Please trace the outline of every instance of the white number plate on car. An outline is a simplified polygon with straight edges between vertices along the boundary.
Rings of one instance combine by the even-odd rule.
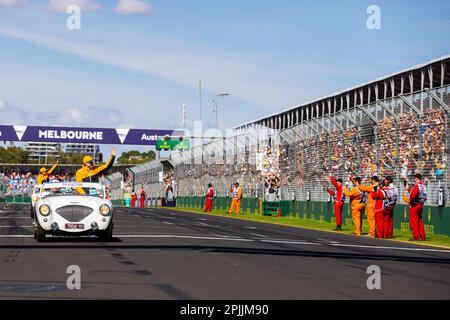
[[[84,229],[84,224],[66,223],[68,224],[65,224],[65,229]]]

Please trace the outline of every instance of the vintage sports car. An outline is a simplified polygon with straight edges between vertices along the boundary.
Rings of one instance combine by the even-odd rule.
[[[35,225],[34,236],[38,242],[45,241],[46,235],[61,236],[72,236],[93,235],[98,236],[101,240],[108,241],[112,240],[113,230],[113,210],[112,203],[106,197],[104,186],[99,183],[57,182],[59,183],[44,183],[40,189],[40,193],[34,206]]]

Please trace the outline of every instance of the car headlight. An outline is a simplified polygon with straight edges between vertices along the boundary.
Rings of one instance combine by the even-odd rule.
[[[107,215],[111,212],[111,211],[110,207],[106,204],[102,204],[104,205],[101,205],[99,210],[101,214],[106,216]]]
[[[44,216],[48,216],[49,215],[51,211],[49,206],[44,204],[39,207],[39,210],[40,214]]]

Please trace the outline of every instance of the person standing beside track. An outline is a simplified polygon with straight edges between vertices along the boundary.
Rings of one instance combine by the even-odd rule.
[[[394,214],[394,209],[398,199],[398,190],[393,184],[393,179],[390,175],[384,179],[383,185],[383,189],[386,194],[384,201],[383,208],[384,212],[383,213],[383,238],[393,238],[393,230],[394,222],[393,224]]]
[[[113,164],[115,159],[116,153],[114,147],[111,152],[111,156],[107,163],[94,169],[94,160],[91,156],[87,155],[83,157],[83,166],[76,172],[75,181],[78,182],[98,182],[98,176],[105,172],[110,168],[111,168]],[[78,193],[83,194],[87,193],[81,188],[77,188]]]
[[[136,207],[137,195],[137,194],[134,189],[133,187],[131,195],[131,206],[132,208]]]
[[[56,168],[58,166],[59,162],[58,162],[52,166],[47,172],[47,169],[44,167],[40,168],[40,172],[36,180],[36,184],[39,185],[40,185],[46,181],[47,181],[49,177],[53,172]]]
[[[407,187],[409,194],[409,208],[410,226],[414,237],[409,240],[411,241],[425,241],[425,231],[423,222],[422,217],[423,207],[427,199],[427,191],[425,186],[422,182],[423,177],[419,172],[414,175],[415,184],[413,188]],[[405,186],[408,186],[408,181],[405,179]]]
[[[231,205],[229,209],[229,214],[232,214],[235,209],[237,215],[241,214],[240,213],[241,202],[243,191],[242,193],[242,188],[240,187],[238,182],[236,182],[235,181],[234,186],[231,187],[231,192],[233,197]]]
[[[350,191],[347,187],[342,190],[345,196],[349,197],[351,205],[352,213],[352,219],[354,226],[354,235],[360,236],[362,228],[362,216],[366,205],[367,199],[367,193],[359,190],[356,186],[356,182],[360,184],[362,179],[359,177],[353,178],[355,177],[350,177],[350,181],[355,185]]]
[[[145,191],[143,186],[141,186],[140,195],[140,208],[144,208],[145,206],[145,202],[146,196]]]
[[[327,192],[333,197],[334,206],[334,210],[336,219],[336,228],[332,230],[334,231],[342,231],[341,224],[342,226],[342,210],[345,200],[345,196],[343,193],[343,180],[341,179],[337,179],[337,180],[330,174],[331,181],[335,189],[335,191],[331,190],[332,189],[327,188]]]
[[[376,230],[376,234],[377,238],[385,238],[386,233],[385,230],[385,222],[384,215],[385,211],[384,209],[385,199],[387,198],[387,194],[385,190],[384,190],[382,186],[377,186],[375,187],[374,188],[374,192],[371,193],[372,198],[375,200],[375,214]]]
[[[212,212],[213,202],[213,198],[215,193],[214,188],[213,188],[211,183],[208,183],[208,192],[206,193],[205,206],[203,210],[201,211],[206,212]]]
[[[366,207],[367,222],[369,227],[369,232],[367,236],[370,237],[376,237],[376,219],[375,208],[376,200],[372,196],[372,194],[378,186],[380,181],[377,176],[371,176],[370,181],[371,185],[364,186],[359,182],[355,180],[355,184],[358,189],[362,192],[366,192],[368,195]]]

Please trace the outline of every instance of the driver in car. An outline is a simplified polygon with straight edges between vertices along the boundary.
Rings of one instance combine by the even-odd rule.
[[[84,156],[83,161],[83,166],[76,172],[75,181],[78,182],[98,182],[98,176],[107,171],[113,165],[115,158],[116,154],[116,150],[113,148],[111,152],[111,155],[107,163],[101,166],[97,167],[94,166],[94,159],[88,155]],[[82,187],[77,188],[77,192],[81,194],[85,194],[87,193]]]
[[[36,181],[37,183],[37,185],[41,185],[43,183],[48,180],[49,176],[51,175],[58,165],[58,162],[55,164],[48,170],[44,167],[40,168],[40,172],[38,176]]]

